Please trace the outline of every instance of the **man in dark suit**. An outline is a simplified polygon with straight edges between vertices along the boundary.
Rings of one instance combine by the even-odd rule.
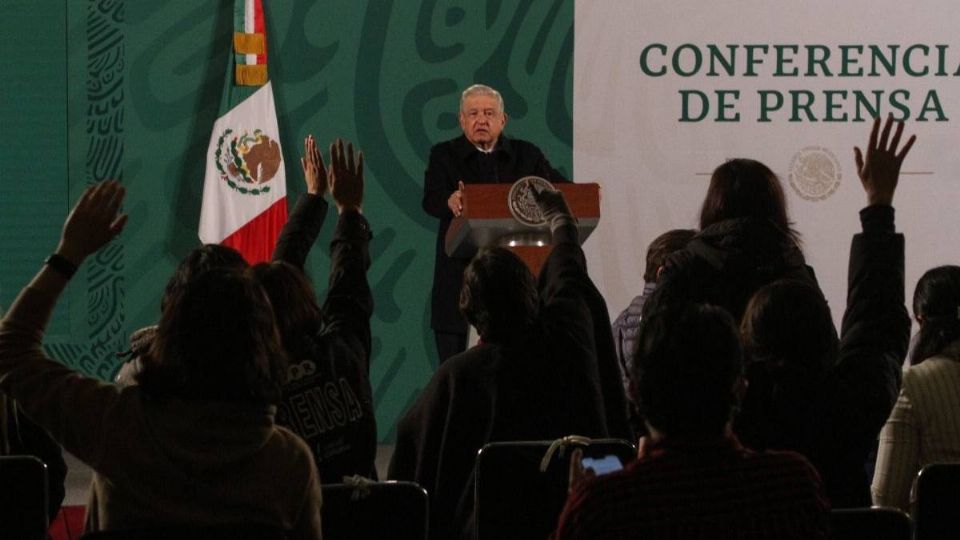
[[[466,89],[461,95],[459,120],[463,135],[451,140],[437,144],[431,150],[425,177],[422,206],[427,213],[439,219],[431,308],[431,326],[434,332],[440,362],[466,349],[467,341],[467,325],[459,311],[458,302],[463,272],[469,260],[448,257],[444,250],[444,239],[452,219],[462,212],[461,188],[464,183],[512,183],[523,177],[533,175],[542,177],[552,182],[566,181],[550,164],[538,147],[529,142],[501,135],[507,119],[501,94],[488,86],[476,84]]]

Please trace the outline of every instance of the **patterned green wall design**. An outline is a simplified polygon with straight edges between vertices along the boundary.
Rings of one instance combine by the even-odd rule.
[[[436,366],[428,310],[436,221],[421,211],[422,178],[430,145],[459,135],[456,113],[461,89],[478,81],[501,89],[510,118],[506,133],[538,142],[554,164],[568,174],[572,172],[572,114],[573,0],[459,1],[344,0],[312,2],[266,0],[270,76],[274,85],[291,203],[303,190],[298,160],[304,135],[314,133],[322,143],[343,135],[365,150],[368,166],[366,213],[375,231],[369,279],[375,295],[373,381],[381,439],[392,439],[395,422],[427,382]],[[86,328],[49,349],[64,362],[101,377],[116,368],[113,352],[123,347],[124,335],[158,319],[160,291],[178,260],[199,242],[196,235],[206,150],[218,106],[232,31],[231,0],[147,2],[88,1],[85,15],[71,14],[73,34],[87,36],[87,70],[69,69],[69,85],[87,88],[86,130],[70,129],[70,152],[84,154],[88,163],[71,167],[70,192],[74,199],[87,182],[123,174],[130,220],[120,241],[89,263],[86,292]],[[331,214],[308,262],[308,271],[322,296],[329,266],[328,245],[335,218]]]
[[[89,2],[86,7],[87,95],[86,133],[87,141],[84,186],[110,179],[121,179],[124,144],[123,134],[124,72],[124,0],[100,0]],[[108,380],[116,370],[119,362],[115,354],[126,347],[126,334],[124,310],[124,255],[123,242],[128,238],[122,237],[89,259],[83,267],[86,280],[87,332],[68,343],[48,343],[46,347],[49,354],[67,364],[91,375]]]

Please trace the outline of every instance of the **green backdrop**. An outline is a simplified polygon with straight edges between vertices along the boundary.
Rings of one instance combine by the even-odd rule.
[[[64,215],[87,184],[107,178],[120,177],[128,189],[126,209],[131,218],[122,237],[87,263],[60,304],[46,341],[49,354],[88,374],[108,379],[119,366],[115,353],[125,348],[129,332],[156,321],[160,291],[179,259],[195,245],[206,148],[219,103],[232,37],[232,0],[141,2],[119,0],[44,2],[5,0],[0,7],[6,30],[0,36],[4,88],[0,100],[0,262],[0,306],[7,306],[55,245]],[[420,210],[423,172],[430,145],[460,134],[456,116],[460,90],[477,81],[500,89],[510,118],[506,133],[536,141],[563,172],[572,173],[573,0],[455,1],[338,0],[334,1],[265,0],[270,75],[275,89],[291,203],[303,190],[298,158],[304,136],[313,132],[322,143],[342,135],[366,151],[368,169],[365,211],[375,231],[369,279],[375,295],[372,379],[381,439],[392,440],[396,420],[419,393],[435,368],[435,353],[429,325],[429,303],[436,221]],[[327,245],[335,217],[331,214],[307,267],[322,296],[328,270]]]

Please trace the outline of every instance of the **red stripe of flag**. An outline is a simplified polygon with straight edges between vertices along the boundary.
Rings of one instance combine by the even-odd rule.
[[[264,17],[262,5],[262,0],[254,0],[254,32],[263,34],[265,37],[265,30]],[[264,54],[257,55],[257,64],[266,64],[267,60],[266,49],[266,38],[264,38]]]
[[[277,201],[263,212],[222,241],[221,244],[235,249],[241,253],[250,265],[270,261],[280,232],[287,219],[287,210],[286,197]]]

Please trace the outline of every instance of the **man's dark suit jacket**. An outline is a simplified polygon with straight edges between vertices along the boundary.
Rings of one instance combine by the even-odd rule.
[[[454,139],[437,144],[431,149],[428,167],[425,173],[422,207],[430,215],[440,219],[437,238],[431,310],[431,327],[438,332],[467,334],[467,326],[459,311],[458,304],[463,272],[469,260],[448,257],[444,251],[444,238],[454,216],[447,205],[448,198],[458,189],[458,182],[462,180],[465,184],[488,183],[512,183],[523,177],[533,175],[542,177],[552,182],[567,182],[565,178],[552,167],[539,148],[529,142],[511,138],[501,135],[493,151],[488,154],[481,152],[462,135]]]

